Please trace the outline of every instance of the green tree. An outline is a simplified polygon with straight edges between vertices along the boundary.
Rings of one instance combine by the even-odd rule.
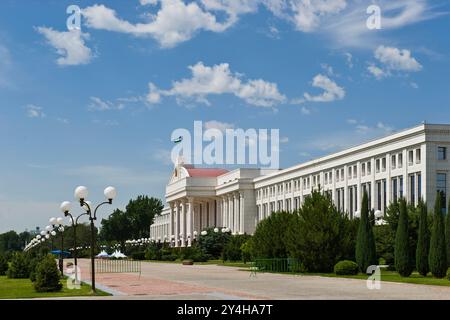
[[[149,237],[150,226],[153,222],[153,220],[156,215],[160,215],[163,208],[162,200],[156,198],[140,195],[135,200],[130,200],[126,208],[126,213],[129,218],[131,222],[132,238],[138,239],[139,238],[145,238]]]
[[[395,267],[398,273],[403,277],[409,277],[412,272],[412,265],[411,261],[409,244],[408,221],[408,213],[407,204],[405,199],[401,199],[399,203],[400,207],[400,212],[397,229],[395,240],[394,255],[395,263]]]
[[[442,197],[441,193],[438,193],[436,199],[434,210],[433,223],[430,243],[429,264],[430,270],[434,277],[439,278],[445,277],[447,269],[447,248],[446,248],[444,220],[442,209]]]
[[[257,224],[253,239],[253,256],[256,258],[288,258],[287,238],[286,235],[288,229],[294,222],[295,215],[287,212],[274,212]]]
[[[112,243],[118,241],[121,245],[123,251],[125,247],[125,241],[132,238],[132,225],[131,218],[124,212],[118,209],[116,209],[107,219],[103,219],[101,223],[102,226],[100,231],[99,238],[100,240]]]
[[[222,256],[222,260],[225,261],[239,261],[243,260],[241,246],[251,238],[252,237],[246,234],[245,234],[243,235],[235,235],[231,237],[230,241],[225,245]]]
[[[2,255],[0,255],[0,276],[6,275],[6,274],[8,267],[8,262],[4,256]]]
[[[286,240],[289,256],[300,260],[302,264],[303,269],[310,272],[331,272],[334,266],[339,260],[352,258],[355,251],[355,229],[347,215],[339,211],[334,205],[331,198],[328,194],[315,190],[310,196],[306,197],[304,203],[297,213],[289,214],[290,219],[286,219],[287,224],[284,230],[276,230],[281,234],[287,233]]]
[[[15,252],[12,257],[12,258],[11,262],[7,271],[7,274],[8,278],[19,279],[29,278],[29,263],[26,258],[25,254],[21,252]]]
[[[449,202],[448,202],[446,219],[445,234],[447,246],[447,259],[448,267],[450,267],[450,196],[449,198]]]
[[[54,292],[62,290],[62,285],[60,281],[61,276],[54,258],[52,255],[46,255],[42,260],[37,266],[36,271],[34,286],[37,292]]]
[[[362,201],[361,210],[361,218],[360,218],[356,244],[356,254],[355,252],[356,261],[361,271],[362,272],[366,272],[367,268],[371,265],[377,265],[375,240],[373,232],[373,228],[372,224],[369,220],[368,200],[368,196],[366,192],[364,192]]]
[[[9,231],[2,234],[0,234],[0,253],[4,253],[12,251],[20,251],[22,250],[24,245],[21,242],[21,240],[18,234],[14,231]]]
[[[230,241],[231,235],[229,232],[223,232],[219,229],[218,232],[214,232],[214,228],[210,228],[203,230],[207,234],[203,235],[200,235],[197,243],[199,248],[205,253],[213,258],[220,258],[226,245]]]
[[[419,227],[418,240],[416,252],[416,269],[422,276],[426,276],[429,272],[429,268],[428,259],[430,242],[429,237],[428,218],[427,205],[421,201],[420,201],[418,206],[420,213]]]

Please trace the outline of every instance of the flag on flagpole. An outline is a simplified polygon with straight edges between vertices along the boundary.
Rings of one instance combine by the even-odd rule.
[[[183,141],[183,138],[184,137],[180,136],[176,139],[172,141],[176,144],[179,143]]]

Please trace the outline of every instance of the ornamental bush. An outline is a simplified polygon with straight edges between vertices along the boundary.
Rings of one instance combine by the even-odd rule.
[[[250,236],[245,234],[243,235],[236,235],[232,236],[230,240],[225,246],[222,255],[222,260],[225,261],[239,261],[243,260],[243,253],[241,249],[241,246],[252,237]]]
[[[25,255],[21,252],[17,252],[13,254],[7,273],[8,278],[21,279],[29,278],[29,260],[28,262]]]
[[[217,259],[221,257],[224,248],[230,239],[232,235],[228,232],[223,232],[219,227],[217,232],[214,231],[215,228],[209,228],[205,230],[206,234],[204,235],[200,235],[197,243],[200,249],[202,249],[204,253],[211,256],[212,258]]]
[[[0,276],[6,275],[6,273],[8,269],[8,262],[4,256],[2,255],[0,255]]]
[[[151,243],[148,247],[145,252],[145,259],[148,260],[161,260],[161,254],[162,250],[161,249],[157,243]]]
[[[359,268],[355,261],[343,260],[343,261],[339,261],[334,267],[334,273],[337,275],[354,275],[358,274]]]
[[[32,282],[35,282],[36,280],[36,275],[37,267],[39,263],[39,258],[35,257],[34,258],[30,258],[28,266],[29,266],[29,277]]]
[[[37,266],[36,273],[36,280],[34,283],[34,287],[37,292],[56,292],[62,290],[62,285],[60,281],[61,275],[56,262],[52,255],[46,255]]]
[[[180,248],[180,251],[179,256],[180,260],[191,260],[194,262],[205,262],[208,260],[209,256],[195,243],[190,247],[186,247]]]

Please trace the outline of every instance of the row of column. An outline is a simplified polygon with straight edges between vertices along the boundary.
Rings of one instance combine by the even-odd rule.
[[[221,202],[220,206],[222,227],[229,228],[232,233],[244,234],[244,194],[241,192],[235,192],[222,196]]]

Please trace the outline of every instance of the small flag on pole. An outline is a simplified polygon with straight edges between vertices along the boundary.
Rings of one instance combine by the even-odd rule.
[[[176,144],[179,143],[183,141],[183,138],[184,137],[180,136],[176,139],[172,141]]]

